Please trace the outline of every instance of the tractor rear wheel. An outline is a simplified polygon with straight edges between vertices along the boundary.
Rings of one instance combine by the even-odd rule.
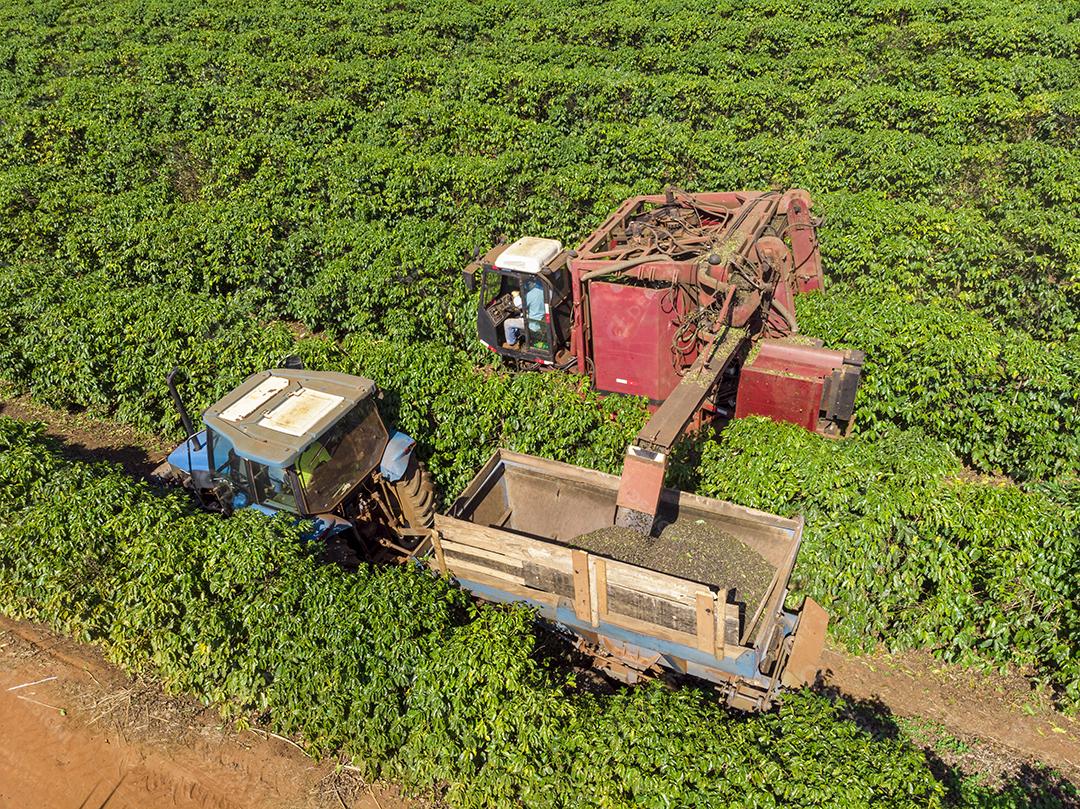
[[[435,490],[427,471],[412,457],[405,475],[393,485],[403,517],[408,528],[419,529],[434,527],[435,513]]]

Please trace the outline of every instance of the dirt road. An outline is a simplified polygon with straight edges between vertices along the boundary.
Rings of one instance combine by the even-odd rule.
[[[408,805],[386,787],[369,787],[348,772],[335,774],[333,763],[317,764],[288,743],[259,732],[223,729],[213,713],[190,701],[165,697],[155,685],[135,682],[105,662],[93,648],[72,642],[33,625],[0,619],[0,809],[100,809],[329,809],[401,809]]]
[[[823,656],[825,686],[846,698],[871,703],[881,713],[896,719],[915,740],[923,743],[949,764],[989,777],[990,781],[1019,777],[1039,764],[1054,768],[1075,784],[1080,785],[1080,719],[1053,710],[1048,694],[1036,691],[1018,674],[1000,675],[942,663],[923,651],[856,657],[831,648]]]

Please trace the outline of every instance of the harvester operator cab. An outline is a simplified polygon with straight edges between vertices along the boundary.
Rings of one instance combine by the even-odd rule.
[[[465,269],[465,283],[472,291],[479,287],[478,330],[480,340],[492,351],[506,358],[528,364],[555,365],[565,361],[571,318],[571,301],[569,271],[567,265],[568,253],[557,240],[525,237],[509,245],[500,245]]]
[[[192,435],[169,455],[163,477],[172,477],[192,489],[205,506],[228,513],[246,507],[270,514],[279,512],[345,526],[359,514],[357,503],[381,496],[380,480],[392,489],[409,476],[420,474],[412,457],[415,442],[402,432],[387,432],[376,407],[376,386],[369,380],[340,373],[281,368],[255,374],[203,413],[204,430]],[[191,434],[190,419],[181,407],[181,416]]]

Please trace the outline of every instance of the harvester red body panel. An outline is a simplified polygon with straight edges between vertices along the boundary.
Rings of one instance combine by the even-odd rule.
[[[827,393],[836,386],[840,398],[853,400],[858,380],[858,369],[861,359],[856,352],[832,351],[821,347],[766,339],[761,341],[756,352],[742,366],[734,416],[738,418],[755,415],[798,424],[809,430],[829,434],[829,411],[822,412],[822,403],[833,400]]]
[[[676,334],[690,313],[714,305],[731,280],[731,266],[721,263],[703,268],[700,253],[676,257],[660,256],[627,269],[616,282],[599,275],[620,257],[620,241],[642,211],[672,203],[668,195],[649,195],[628,199],[566,259],[571,279],[573,307],[570,353],[575,357],[578,372],[590,375],[599,391],[645,396],[655,405],[666,399],[698,357],[698,340],[676,345]],[[772,288],[772,300],[789,314],[790,323],[754,295],[731,306],[734,322],[746,321],[765,313],[759,325],[760,335],[781,337],[798,330],[794,322],[794,295],[823,288],[820,258],[810,212],[810,200],[804,191],[794,190],[757,205],[735,228],[727,227],[722,216],[701,216],[702,230],[716,230],[717,241],[701,243],[702,251],[719,243],[733,255],[758,254],[772,258],[786,277]],[[693,200],[719,210],[739,212],[770,195],[754,192],[694,194]],[[785,218],[790,247],[777,236],[761,236],[777,218]],[[807,425],[806,419],[781,419]],[[645,285],[627,284],[627,276]],[[792,383],[793,392],[802,386]]]
[[[681,381],[679,369],[672,360],[671,346],[678,326],[669,306],[670,293],[666,291],[600,281],[590,283],[587,304],[593,326],[590,353],[579,356],[579,363],[592,364],[594,386],[601,391],[643,396],[655,403],[662,402]]]

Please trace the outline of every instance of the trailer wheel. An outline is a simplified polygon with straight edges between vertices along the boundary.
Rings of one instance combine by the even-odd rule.
[[[401,512],[407,527],[417,529],[434,527],[435,513],[435,489],[427,472],[414,458],[409,461],[409,466],[404,477],[393,484]]]

